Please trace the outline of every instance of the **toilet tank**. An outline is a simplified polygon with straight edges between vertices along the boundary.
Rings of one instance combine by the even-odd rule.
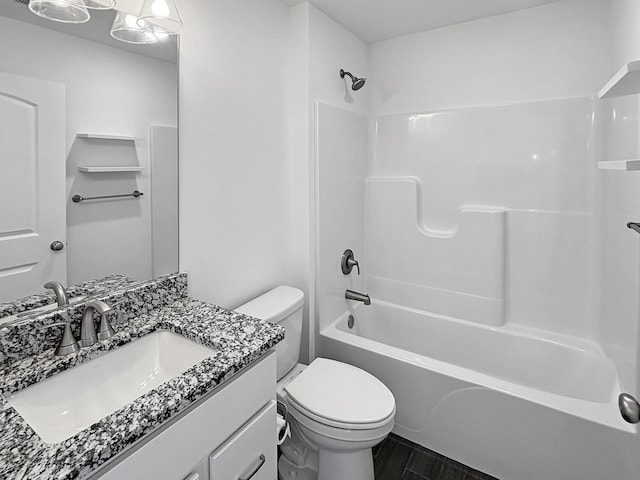
[[[277,360],[277,375],[279,380],[297,364],[299,358],[303,313],[304,293],[297,288],[286,286],[279,286],[235,309],[236,312],[251,316],[285,326],[285,339],[276,346]]]

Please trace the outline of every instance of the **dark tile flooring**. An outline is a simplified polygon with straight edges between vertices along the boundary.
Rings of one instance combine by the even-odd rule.
[[[373,448],[375,475],[375,480],[498,480],[492,477],[413,443],[396,435],[392,434],[381,443]]]

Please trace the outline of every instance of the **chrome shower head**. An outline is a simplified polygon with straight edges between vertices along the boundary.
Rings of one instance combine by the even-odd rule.
[[[352,90],[356,91],[360,89],[365,85],[366,79],[367,78],[360,78],[356,77],[349,72],[345,71],[342,68],[340,71],[340,77],[344,79],[345,75],[346,75],[350,77],[352,82]]]

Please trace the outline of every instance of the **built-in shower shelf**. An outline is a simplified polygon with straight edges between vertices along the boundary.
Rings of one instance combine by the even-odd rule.
[[[633,61],[624,65],[603,88],[599,93],[599,98],[601,99],[617,97],[635,94],[640,94],[640,61]]]
[[[78,133],[77,136],[79,138],[91,139],[104,140],[129,141],[142,141],[146,139],[143,137],[138,137],[118,135],[95,134],[93,133]]]
[[[598,162],[598,168],[604,170],[630,171],[636,171],[640,170],[640,159],[633,159],[631,160],[624,160],[608,161],[604,161]]]
[[[78,166],[78,171],[86,173],[103,173],[126,172],[141,172],[146,167],[140,166]]]

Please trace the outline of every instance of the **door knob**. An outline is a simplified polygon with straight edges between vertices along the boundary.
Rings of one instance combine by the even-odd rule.
[[[60,251],[64,249],[64,244],[60,241],[55,241],[51,243],[50,248],[53,251]]]

